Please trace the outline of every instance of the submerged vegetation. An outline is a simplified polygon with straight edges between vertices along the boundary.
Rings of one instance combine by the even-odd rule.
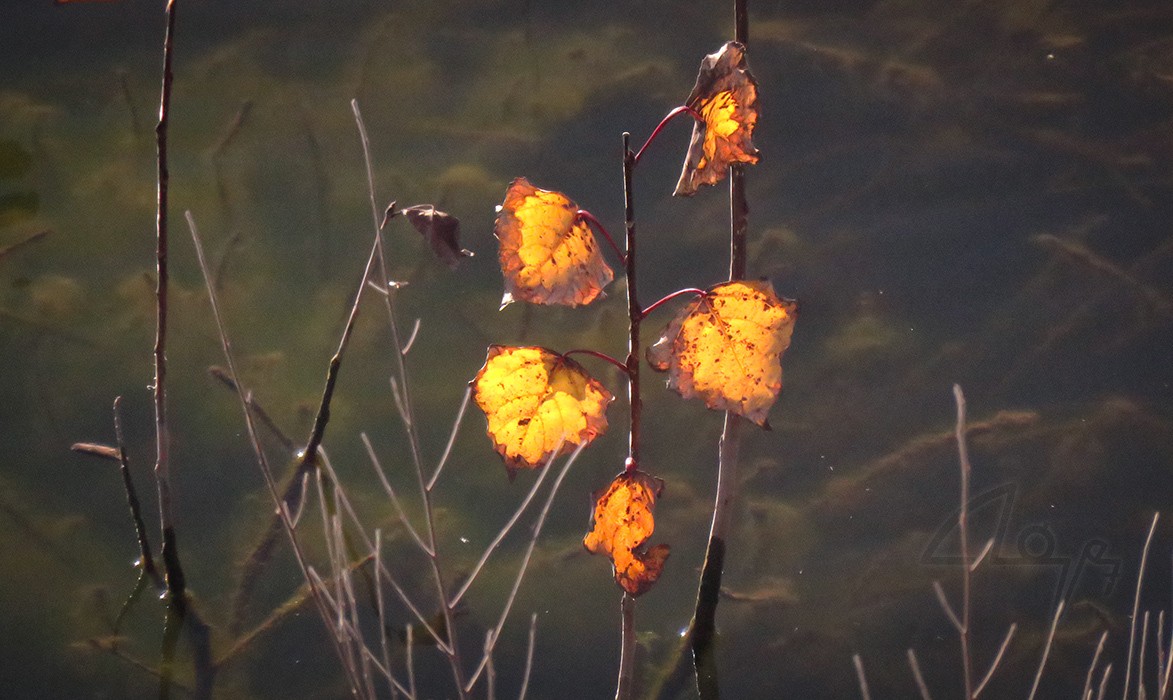
[[[169,415],[174,525],[194,630],[160,658],[162,607],[148,595],[172,564],[144,557],[159,546],[151,397],[144,390],[157,317],[152,230],[161,7],[126,0],[6,10],[0,52],[17,71],[0,89],[0,338],[6,466],[0,473],[0,555],[6,563],[0,612],[0,696],[155,695],[158,689],[229,696],[456,695],[455,687],[544,698],[575,687],[585,696],[608,695],[622,666],[634,695],[689,696],[673,676],[705,563],[722,421],[643,378],[640,470],[613,481],[632,442],[624,433],[633,317],[628,275],[596,275],[576,309],[514,304],[497,313],[503,281],[491,212],[520,175],[591,206],[590,220],[565,198],[595,253],[626,264],[590,227],[632,219],[622,201],[619,132],[645,134],[687,95],[699,58],[734,36],[731,17],[659,1],[626,8],[514,3],[355,3],[266,14],[220,3],[179,4],[170,139]],[[743,430],[720,597],[713,658],[727,697],[859,697],[863,678],[872,696],[1026,697],[1041,667],[1036,697],[1159,694],[1169,668],[1168,535],[1157,512],[1173,484],[1170,246],[1170,10],[1155,1],[1075,8],[1048,2],[988,2],[944,12],[929,2],[882,2],[837,7],[752,4],[748,55],[761,107],[752,142],[763,154],[748,176],[747,278],[769,277],[781,296],[801,296],[803,316],[769,432]],[[729,276],[729,200],[713,187],[686,201],[670,197],[687,142],[686,114],[667,126],[627,185],[637,193],[641,295],[652,300],[694,283],[676,307],[714,316],[714,293]],[[497,446],[517,480],[508,484],[466,386],[495,344],[562,350],[549,362],[586,369],[617,400],[582,452],[560,434],[532,456]],[[581,544],[590,515],[615,505],[586,495],[633,483],[632,498],[655,501],[655,537],[621,532],[618,547],[593,534],[588,544],[615,557],[617,583],[641,595],[635,623],[621,630],[620,592]],[[124,515],[121,469],[138,484],[144,537]],[[958,437],[967,436],[973,479],[958,511]],[[652,354],[676,388],[701,389],[660,346]],[[954,381],[965,387],[972,414],[960,431],[947,398]],[[36,41],[38,25],[74,35],[76,51]],[[206,253],[199,265],[181,211],[189,209]],[[210,300],[233,342],[231,363],[221,352]],[[237,391],[256,430],[251,445],[233,403]],[[370,149],[357,136],[350,98],[362,106]],[[135,583],[128,560],[141,558],[141,595],[124,608]],[[295,558],[286,536],[295,520],[305,549]],[[333,355],[339,360],[324,403],[322,373]],[[260,454],[272,467],[269,488],[252,465]],[[460,217],[460,240],[453,235],[436,211]],[[100,462],[64,453],[78,439]],[[645,351],[670,312],[641,335]],[[744,402],[704,396],[718,410]],[[422,207],[383,207],[390,196]],[[685,100],[700,116],[722,111]]]

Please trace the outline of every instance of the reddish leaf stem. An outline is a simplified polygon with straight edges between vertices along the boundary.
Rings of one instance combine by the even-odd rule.
[[[603,224],[590,212],[581,208],[576,213],[576,218],[583,220],[594,226],[604,237],[623,263],[626,263],[626,257],[624,253],[618,246]]]
[[[692,294],[698,296],[703,296],[708,292],[698,288],[686,288],[671,293],[653,303],[641,312],[641,316],[645,317],[665,303],[677,297],[688,294]]]
[[[573,354],[584,354],[592,356],[610,363],[623,371],[626,376],[629,372],[626,364],[611,356],[598,351],[587,349],[574,349],[560,354],[565,358]]]
[[[689,114],[696,122],[704,124],[704,117],[694,109],[686,105],[682,105],[671,110],[654,129],[639,151],[634,154],[633,159],[633,165],[638,163],[646,149],[651,145],[665,126],[674,119],[682,114]]]

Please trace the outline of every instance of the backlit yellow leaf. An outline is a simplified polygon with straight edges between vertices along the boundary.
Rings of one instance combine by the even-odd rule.
[[[687,306],[667,327],[658,341],[648,349],[647,358],[654,369],[669,372],[668,386],[686,398],[700,397],[710,409],[731,411],[767,428],[767,415],[782,386],[781,356],[789,346],[797,310],[796,302],[779,299],[768,281],[734,281],[715,286]]]
[[[663,488],[663,481],[638,470],[619,474],[603,492],[596,494],[591,529],[582,542],[591,553],[608,555],[613,561],[615,581],[631,595],[637,596],[647,591],[658,579],[670,551],[669,544],[658,544],[642,552],[641,549],[654,532],[654,506]]]
[[[517,469],[542,467],[553,455],[568,453],[605,432],[607,428],[605,410],[614,397],[577,363],[550,350],[539,347],[510,347],[494,345],[489,348],[487,361],[472,382],[474,399],[488,419],[487,432],[512,477]]]
[[[743,45],[729,41],[718,52],[706,56],[702,62],[695,85],[686,103],[703,117],[703,123],[696,121],[682,173],[674,193],[678,196],[692,196],[701,185],[712,185],[724,179],[730,163],[758,163],[758,152],[751,139],[758,117],[756,82],[748,70]]]
[[[603,259],[597,240],[587,224],[577,216],[578,206],[562,193],[535,188],[524,178],[517,178],[510,186],[495,222],[495,234],[499,241],[499,259],[505,282],[505,292],[502,307],[518,299],[539,304],[584,305],[600,297],[603,289],[613,278],[613,272]]]

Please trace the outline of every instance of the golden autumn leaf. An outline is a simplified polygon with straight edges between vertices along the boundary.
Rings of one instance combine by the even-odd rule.
[[[605,387],[589,376],[579,364],[553,351],[539,347],[511,347],[494,345],[489,348],[486,362],[472,382],[474,399],[488,419],[487,432],[512,477],[517,469],[538,469],[556,454],[568,453],[602,434],[608,429],[605,411],[613,397]]]
[[[741,162],[753,164],[759,162],[759,154],[752,141],[752,134],[758,118],[757,85],[746,64],[744,45],[729,41],[717,52],[703,58],[694,88],[685,104],[701,115],[703,123],[696,121],[680,179],[674,192],[675,196],[691,196],[703,185],[713,185],[724,178],[730,164]]]
[[[715,286],[691,303],[667,326],[659,340],[647,350],[647,359],[654,369],[669,372],[668,386],[686,398],[701,397],[710,409],[732,411],[768,429],[767,414],[782,386],[781,358],[790,343],[797,310],[796,302],[778,299],[769,281],[731,281]]]
[[[613,278],[613,272],[604,260],[594,234],[586,223],[577,216],[578,206],[562,193],[536,188],[524,178],[517,178],[511,184],[496,219],[495,234],[499,241],[499,259],[506,286],[502,307],[518,299],[532,303],[577,306],[589,303],[602,295],[602,290]]]
[[[605,554],[612,559],[616,582],[631,595],[637,596],[647,591],[658,580],[670,550],[669,545],[661,543],[642,551],[643,546],[654,532],[654,508],[663,488],[663,481],[639,470],[618,474],[606,490],[595,495],[591,529],[582,541],[586,549],[595,554]]]

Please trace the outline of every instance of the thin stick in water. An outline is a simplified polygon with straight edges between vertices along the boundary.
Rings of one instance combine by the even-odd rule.
[[[975,700],[983,691],[991,679],[1000,664],[1011,641],[1016,631],[1017,627],[1017,623],[1012,623],[1008,629],[986,673],[980,681],[974,691],[974,696]]]
[[[288,507],[282,500],[256,430],[245,392],[237,379],[236,384],[236,393],[245,418],[247,434],[259,467],[274,505],[280,511],[282,524],[290,541],[296,560],[305,580],[310,584],[311,595],[320,616],[326,626],[338,657],[347,673],[351,693],[356,696],[361,695],[361,685],[346,664],[346,656],[342,644],[332,630],[331,617],[325,603],[325,591],[311,580],[309,566],[299,543]],[[220,311],[217,296],[195,220],[189,210],[186,217],[196,251],[200,269],[209,295],[209,300],[230,375],[235,379],[239,378],[230,342]]]
[[[859,654],[853,654],[852,659],[853,665],[856,673],[862,700],[870,700],[870,694],[861,657]]]
[[[1038,666],[1030,694],[1028,696],[1028,700],[1033,700],[1037,692],[1045,666],[1049,656],[1058,623],[1064,609],[1065,601],[1060,601],[1056,608],[1049,630],[1040,662]]]
[[[537,621],[537,613],[532,613],[531,618],[528,638],[526,662],[523,675],[522,684],[519,693],[518,700],[525,700],[531,675],[533,665],[536,635]]]
[[[1129,647],[1126,664],[1124,688],[1122,696],[1127,699],[1131,684],[1131,675],[1136,639],[1136,632],[1137,618],[1139,613],[1140,599],[1149,550],[1158,521],[1160,513],[1155,511],[1143,548],[1134,599],[1130,628]]]
[[[1108,635],[1108,631],[1104,631],[1101,635],[1097,645],[1087,672],[1083,689],[1079,698],[1086,698],[1092,693],[1092,683],[1094,674],[1105,645]]]
[[[931,696],[923,677],[917,658],[913,649],[909,648],[907,651],[907,657],[910,668],[922,700],[931,700]]]
[[[587,444],[585,443],[579,445],[568,458],[550,490],[542,509],[534,525],[532,534],[514,582],[493,632],[494,643],[500,639],[501,632],[512,608],[531,559],[543,526],[546,520],[555,497],[567,473]],[[475,685],[485,666],[486,660],[483,656],[480,663],[468,681],[464,692],[470,692]],[[554,451],[559,452],[560,447]]]

